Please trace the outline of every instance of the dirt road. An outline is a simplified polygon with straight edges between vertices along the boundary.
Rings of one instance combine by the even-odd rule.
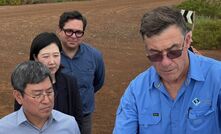
[[[120,98],[128,84],[136,75],[148,67],[148,60],[146,60],[141,39],[139,35],[139,29],[140,19],[144,12],[159,5],[171,5],[179,3],[182,0],[92,0],[90,1],[76,2],[49,4],[30,5],[20,6],[8,6],[0,7],[0,69],[0,117],[4,116],[12,111],[13,105],[12,90],[10,84],[10,73],[17,63],[28,59],[29,47],[34,36],[43,31],[55,32],[57,28],[59,16],[62,12],[70,10],[79,10],[87,17],[89,24],[85,36],[85,41],[90,43],[103,52],[106,68],[106,81],[104,86],[100,92],[96,96],[96,108],[94,116],[93,130],[94,134],[110,134],[112,131],[114,123],[116,109],[118,105]],[[221,59],[220,51],[201,51],[206,55]]]

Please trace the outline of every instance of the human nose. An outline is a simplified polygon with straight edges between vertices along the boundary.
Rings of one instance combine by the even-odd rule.
[[[171,64],[171,59],[169,58],[168,57],[166,52],[165,51],[162,55],[163,57],[161,63],[163,66],[167,66]]]
[[[73,32],[73,34],[69,37],[73,38],[77,38],[76,33],[77,32]]]
[[[54,64],[55,63],[55,59],[52,55],[49,60],[49,64]]]

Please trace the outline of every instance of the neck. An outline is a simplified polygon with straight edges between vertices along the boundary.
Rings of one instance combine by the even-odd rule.
[[[52,80],[53,85],[56,81],[55,76],[55,75],[56,74],[51,74]]]
[[[74,48],[72,49],[64,47],[64,44],[62,48],[63,50],[63,51],[69,58],[73,58],[76,54],[79,48],[79,47]]]
[[[33,125],[40,129],[41,129],[48,120],[49,119],[45,120],[40,120],[33,122],[31,122]]]
[[[48,121],[49,117],[47,118],[41,118],[29,117],[26,115],[27,120],[36,127],[40,129],[44,126],[44,124]]]
[[[162,80],[163,83],[168,92],[172,98],[173,99],[175,100],[178,93],[183,83],[186,79],[188,72],[189,62],[187,62],[187,64],[184,70],[180,76],[175,80],[171,81]]]
[[[162,81],[169,94],[171,97],[171,98],[175,100],[178,93],[185,79],[181,79],[183,80],[179,80],[175,82],[176,81],[172,82]]]

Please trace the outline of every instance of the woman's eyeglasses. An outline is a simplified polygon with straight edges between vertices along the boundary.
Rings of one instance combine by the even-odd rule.
[[[81,38],[84,34],[84,31],[78,30],[67,29],[63,29],[64,32],[66,36],[71,37],[74,33],[77,38]]]

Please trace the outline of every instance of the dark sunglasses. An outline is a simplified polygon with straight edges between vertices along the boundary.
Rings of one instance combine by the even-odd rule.
[[[183,42],[182,48],[177,50],[168,50],[166,54],[166,56],[170,59],[174,59],[179,57],[183,54],[182,53],[184,45],[184,44]],[[161,62],[163,59],[163,53],[161,52],[156,54],[150,55],[147,56],[150,61],[153,62]]]
[[[182,54],[183,49],[179,50],[171,50],[167,52],[166,56],[170,59],[174,59],[180,57]],[[147,56],[151,62],[161,62],[163,60],[163,56],[162,51],[161,53],[150,55]]]
[[[78,30],[75,31],[71,29],[63,29],[64,32],[66,36],[71,37],[74,33],[77,38],[80,38],[84,35],[84,31]]]

